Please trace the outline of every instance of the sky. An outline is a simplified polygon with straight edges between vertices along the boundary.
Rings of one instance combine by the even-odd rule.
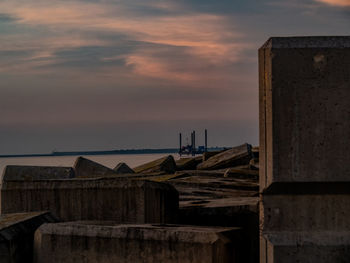
[[[184,144],[192,129],[197,131],[197,145],[203,145],[204,129],[208,129],[208,146],[232,146],[244,143],[258,144],[258,61],[257,50],[270,36],[337,35],[350,35],[350,0],[185,0],[147,0],[77,0],[0,0],[0,154],[47,153],[53,151],[100,150],[178,147],[178,132],[183,132]]]

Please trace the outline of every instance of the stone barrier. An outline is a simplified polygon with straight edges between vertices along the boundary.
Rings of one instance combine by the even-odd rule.
[[[286,38],[271,38],[259,49],[260,123],[260,181],[261,207],[260,216],[261,234],[260,263],[299,262],[348,262],[350,257],[350,154],[349,150],[350,136],[350,37],[288,37]]]
[[[178,193],[173,186],[167,184],[148,181],[119,179],[113,178],[97,178],[93,179],[46,180],[28,181],[3,181],[1,185],[1,193],[0,204],[1,214],[6,213],[37,211],[49,210],[56,216],[64,221],[81,220],[111,220],[122,223],[169,223],[176,222],[176,218],[178,209]]]
[[[70,223],[46,224],[40,227],[35,233],[34,258],[34,263],[45,263],[49,262],[62,263],[74,263],[78,262],[93,263],[101,262],[108,263],[116,262],[125,263],[152,263],[156,262],[179,263],[226,263],[243,262],[238,260],[239,248],[238,250],[240,228],[208,227],[165,225],[115,225],[105,222],[72,222]]]

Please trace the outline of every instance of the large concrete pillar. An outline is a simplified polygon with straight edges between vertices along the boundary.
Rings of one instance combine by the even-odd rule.
[[[350,36],[346,37],[300,37],[270,38],[259,50],[260,152],[260,182],[261,204],[260,208],[261,246],[260,263],[317,262],[350,262],[350,56]]]

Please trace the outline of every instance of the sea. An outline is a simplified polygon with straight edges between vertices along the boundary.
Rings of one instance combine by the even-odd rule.
[[[104,155],[90,155],[68,156],[55,156],[33,157],[14,157],[0,158],[0,177],[3,173],[3,170],[6,165],[22,165],[45,166],[61,166],[72,167],[76,159],[81,156],[99,163],[103,165],[113,169],[119,162],[124,162],[132,168],[137,166],[160,158],[169,155],[165,153],[163,154],[126,154]],[[179,159],[179,154],[172,154],[175,159]]]

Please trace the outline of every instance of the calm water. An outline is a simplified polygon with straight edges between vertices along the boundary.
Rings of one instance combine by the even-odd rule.
[[[28,157],[6,158],[0,158],[0,177],[3,172],[3,168],[7,165],[27,165],[50,166],[73,166],[75,161],[78,156],[56,156],[54,157]],[[129,155],[98,155],[84,156],[84,157],[102,164],[110,168],[114,168],[119,162],[123,162],[127,163],[130,167],[134,167],[139,165],[162,157],[169,154],[131,154]],[[179,154],[173,154],[174,158],[177,159],[179,158]]]

